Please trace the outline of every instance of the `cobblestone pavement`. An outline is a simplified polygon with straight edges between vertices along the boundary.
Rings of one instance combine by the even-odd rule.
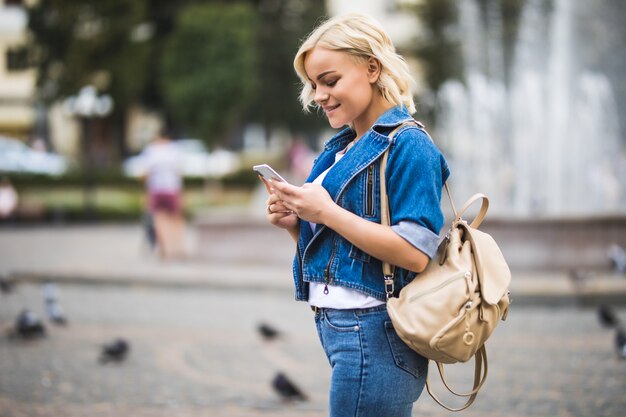
[[[289,294],[273,291],[239,291],[184,287],[179,288],[62,284],[58,286],[61,303],[71,322],[65,327],[48,325],[48,338],[26,342],[9,338],[5,331],[0,337],[0,417],[82,417],[135,416],[139,417],[216,416],[326,416],[329,367],[317,340],[310,311],[305,304],[294,302]],[[530,307],[513,307],[508,321],[500,325],[488,343],[489,377],[475,404],[463,415],[486,417],[623,416],[626,406],[626,361],[619,361],[614,354],[612,331],[600,327],[593,309]],[[0,326],[7,329],[21,309],[27,307],[43,317],[43,301],[40,286],[21,283],[12,294],[0,295]],[[308,394],[310,401],[292,404],[282,403],[271,389],[270,381],[278,370],[282,370]],[[100,345],[117,337],[127,338],[131,345],[130,357],[121,364],[100,365],[97,360]],[[445,416],[454,414],[443,411],[425,392],[413,411],[415,416]],[[465,364],[448,367],[451,381],[461,389],[470,385],[472,368]],[[267,322],[282,331],[282,338],[271,342],[262,340],[255,330],[259,322]],[[626,320],[626,310],[620,308],[619,315]]]

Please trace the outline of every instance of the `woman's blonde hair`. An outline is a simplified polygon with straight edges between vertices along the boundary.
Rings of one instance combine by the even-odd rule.
[[[308,52],[317,46],[331,50],[346,52],[359,60],[366,60],[372,57],[378,60],[381,65],[381,73],[376,84],[383,97],[392,104],[405,106],[410,113],[415,113],[415,105],[413,99],[413,93],[414,81],[410,74],[408,66],[403,57],[397,54],[394,46],[390,38],[377,21],[367,15],[352,13],[331,18],[315,28],[301,45],[294,59],[294,68],[302,83],[300,98],[304,110],[308,111],[313,104],[314,92],[304,67],[304,62]]]

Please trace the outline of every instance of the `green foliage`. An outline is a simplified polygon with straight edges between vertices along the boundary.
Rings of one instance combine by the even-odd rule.
[[[259,185],[259,181],[258,175],[251,169],[247,168],[243,168],[231,174],[229,174],[221,178],[221,182],[224,187],[229,188],[235,188],[248,189],[250,190]]]
[[[267,128],[286,126],[295,131],[306,132],[326,125],[326,121],[315,113],[305,115],[298,100],[300,88],[300,82],[293,68],[293,60],[302,40],[313,28],[319,19],[323,18],[325,13],[324,2],[319,1],[285,0],[258,0],[259,28],[256,40],[256,48],[260,56],[258,64],[258,75],[260,82],[249,112],[251,119],[260,123]]]
[[[94,84],[100,91],[109,93],[113,97],[116,107],[123,108],[134,100],[141,94],[146,78],[144,71],[150,52],[150,44],[145,42],[132,41],[132,32],[147,18],[147,7],[146,0],[109,0],[105,1],[85,0],[78,2],[71,0],[40,0],[29,11],[29,27],[33,36],[32,48],[34,59],[38,69],[38,85],[43,88],[43,98],[49,101],[75,94],[82,87],[87,84]]]
[[[298,101],[299,83],[292,66],[292,61],[301,40],[325,14],[324,2],[316,0],[240,0],[236,1],[172,0],[38,0],[29,8],[30,50],[38,71],[39,98],[49,103],[76,94],[85,84],[94,84],[100,92],[110,94],[114,100],[114,114],[108,120],[116,139],[110,143],[124,152],[125,113],[129,106],[139,103],[159,112],[180,131],[206,139],[212,143],[218,142],[239,124],[258,122],[269,128],[286,127],[301,133],[313,132],[326,123],[320,115],[303,115]]]
[[[161,83],[166,101],[176,121],[189,128],[191,134],[214,143],[227,131],[247,103],[256,85],[255,69],[257,58],[254,41],[257,24],[256,16],[249,4],[239,3],[227,4],[192,4],[183,9],[176,20],[176,26],[166,44],[163,53]]]
[[[51,176],[39,174],[21,173],[2,173],[2,175],[9,178],[18,191],[22,189],[35,188],[41,188],[52,189],[72,187],[84,187],[86,183],[85,173],[78,171],[73,171],[61,176]],[[127,177],[122,174],[119,169],[112,170],[92,172],[89,177],[90,181],[100,187],[102,186],[114,188],[120,190],[143,190],[145,187],[142,181],[136,178]],[[255,173],[249,168],[242,168],[241,170],[218,179],[212,180],[227,187],[231,186],[235,188],[248,188],[253,184],[258,184],[258,179]],[[203,188],[206,184],[206,179],[199,177],[184,177],[184,189],[188,188],[192,189]]]
[[[464,64],[461,51],[461,45],[464,40],[463,34],[459,32],[458,9],[461,0],[425,0],[414,9],[424,26],[424,35],[417,43],[415,51],[417,57],[421,59],[426,69],[427,82],[433,91],[437,91],[446,80],[453,79],[464,81]],[[502,25],[502,46],[504,55],[505,81],[509,80],[514,52],[514,46],[517,38],[520,15],[526,0],[477,0],[481,14],[485,15],[495,3],[499,3]],[[543,4],[548,14],[551,1],[545,0]]]
[[[437,91],[444,82],[449,79],[463,80],[463,67],[461,51],[461,43],[454,29],[457,24],[458,13],[456,0],[424,0],[415,9],[424,26],[424,36],[417,43],[415,53],[421,59],[426,70],[426,81],[433,91]]]
[[[508,84],[510,80],[512,66],[515,49],[514,47],[517,39],[519,28],[519,22],[522,10],[526,0],[500,0],[502,9],[503,33],[503,46],[505,66],[505,80]]]
[[[80,171],[72,171],[62,176],[50,176],[38,174],[24,173],[14,173],[6,174],[17,189],[38,187],[52,189],[56,188],[75,187],[81,187],[85,185],[86,179],[85,173]],[[123,176],[119,169],[114,170],[89,172],[89,180],[100,185],[105,185],[122,189],[143,189],[143,185],[139,180]]]

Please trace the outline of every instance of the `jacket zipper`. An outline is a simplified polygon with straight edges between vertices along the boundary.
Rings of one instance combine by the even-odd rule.
[[[456,275],[446,280],[437,286],[425,291],[421,293],[416,294],[412,296],[408,299],[408,302],[413,302],[425,296],[433,293],[438,291],[453,282],[460,279],[467,278],[467,279],[471,278],[471,272],[464,272]],[[418,275],[415,279],[419,279]]]
[[[323,292],[326,296],[329,293],[328,286],[330,284],[331,280],[329,272],[331,265],[335,255],[335,238],[333,238],[331,249],[331,255],[328,262],[327,266],[324,270],[324,274],[325,284]]]
[[[373,213],[373,176],[374,164],[368,165],[367,182],[367,194],[366,215],[371,216]]]

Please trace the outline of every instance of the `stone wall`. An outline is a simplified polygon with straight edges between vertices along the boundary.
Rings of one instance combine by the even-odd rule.
[[[626,250],[626,217],[597,217],[599,218],[528,220],[486,220],[480,228],[493,236],[509,263],[511,269],[550,270],[590,269],[597,270],[608,269],[612,266],[608,256],[610,245],[617,244]]]

